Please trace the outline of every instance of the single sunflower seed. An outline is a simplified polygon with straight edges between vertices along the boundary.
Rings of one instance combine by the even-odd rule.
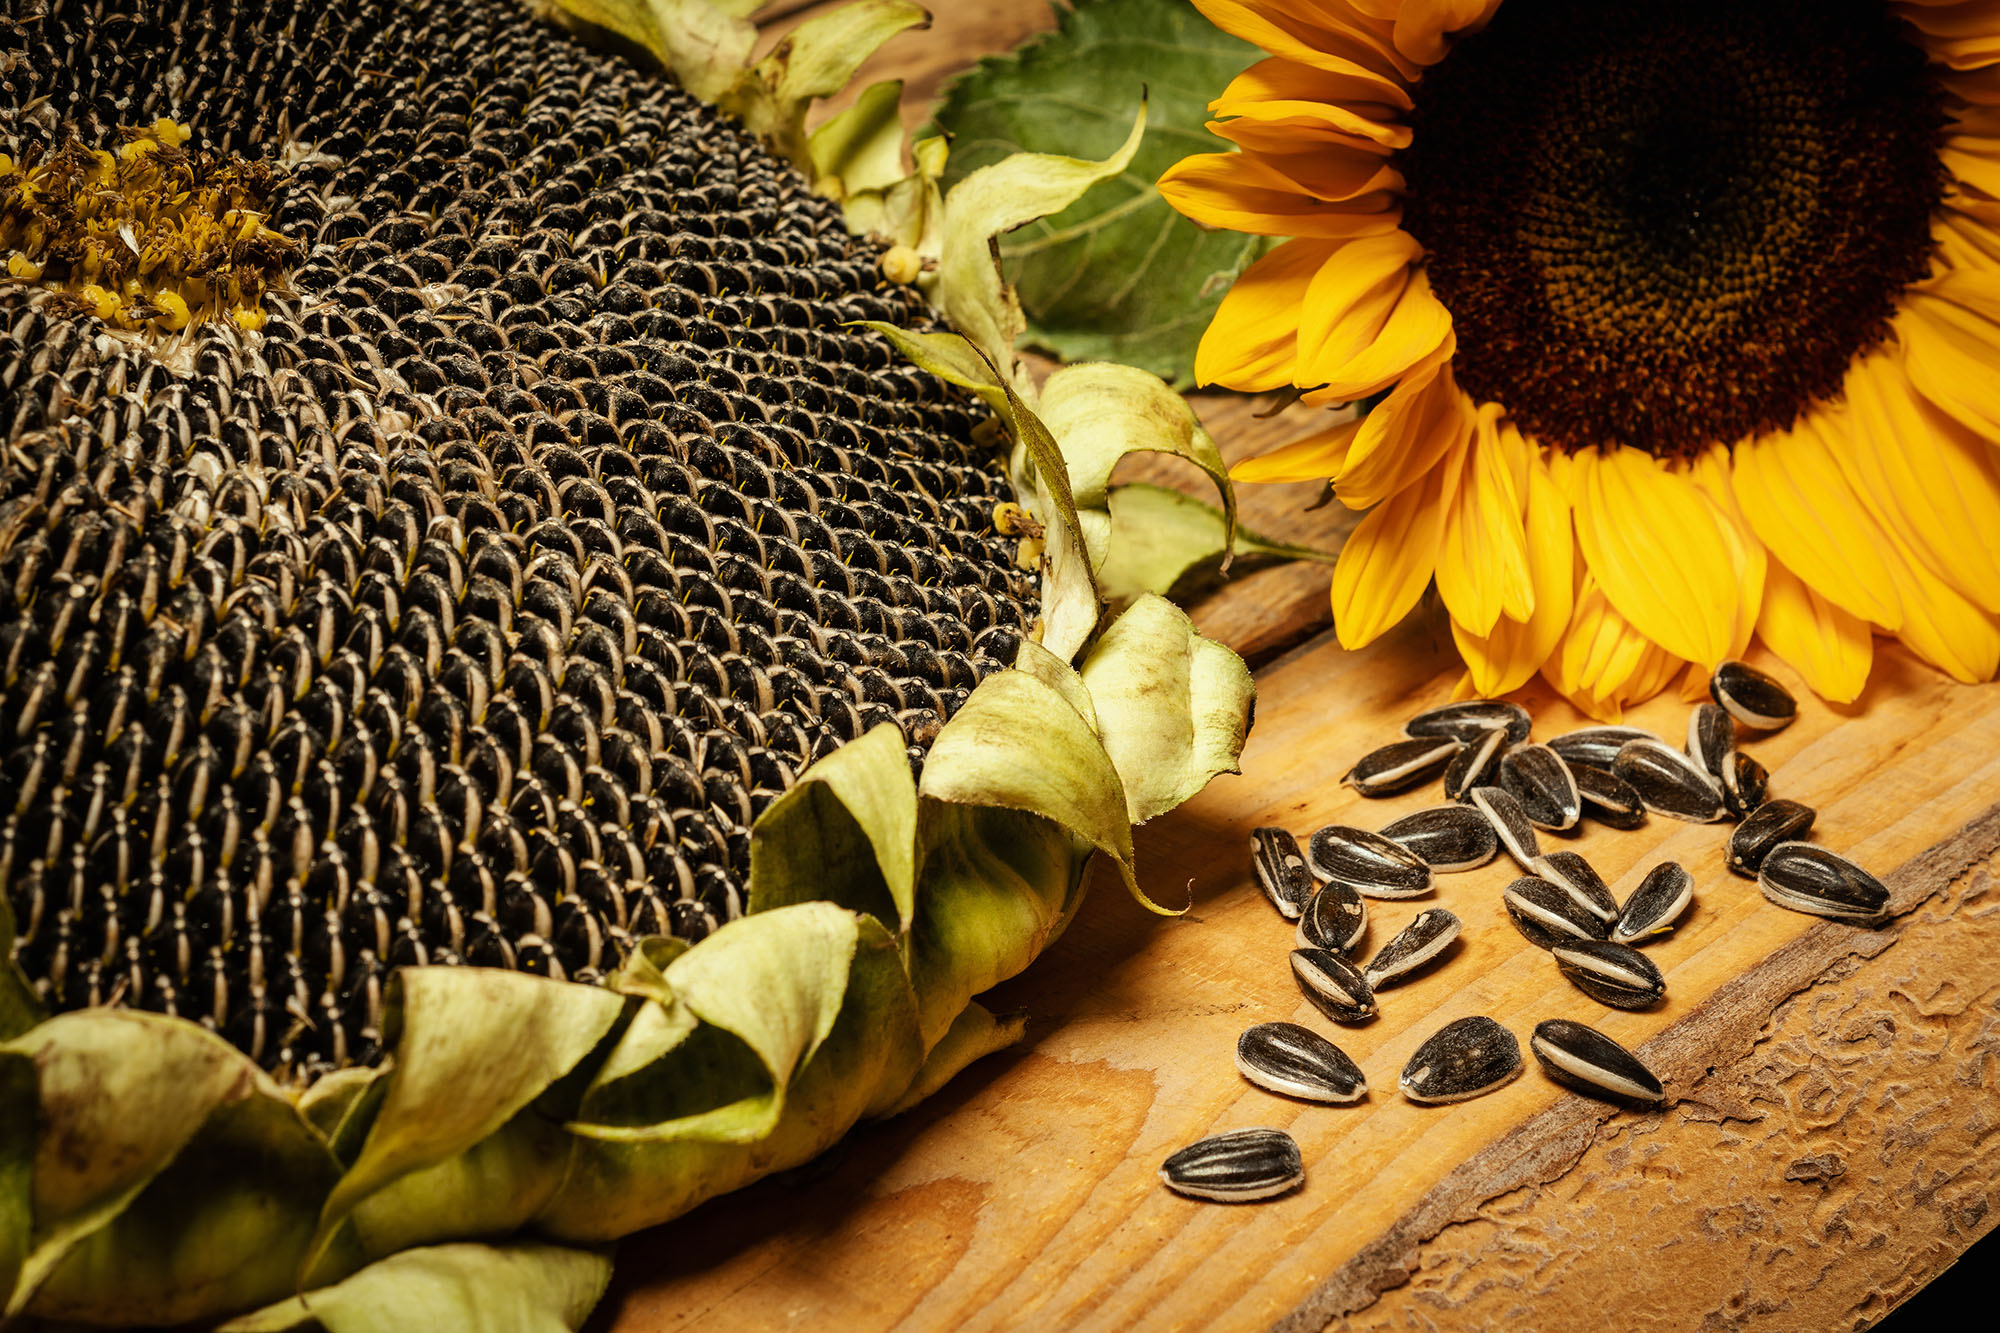
[[[1362,972],[1338,954],[1320,948],[1309,947],[1292,950],[1291,964],[1295,979],[1306,999],[1337,1023],[1358,1023],[1373,1017],[1378,1010],[1372,989]]]
[[[1574,985],[1596,1000],[1614,1008],[1643,1009],[1659,1001],[1665,995],[1666,983],[1657,966],[1631,946],[1607,941],[1564,942],[1550,951],[1561,971]]]
[[[1391,822],[1380,830],[1381,835],[1413,852],[1435,872],[1450,873],[1470,870],[1490,862],[1498,853],[1498,840],[1490,821],[1478,811],[1462,805],[1447,805],[1416,811]]]
[[[1608,770],[1612,767],[1618,752],[1625,744],[1635,740],[1658,740],[1656,734],[1641,728],[1626,726],[1597,726],[1576,730],[1557,737],[1548,742],[1549,747],[1571,765],[1583,764]]]
[[[1781,906],[1814,915],[1869,924],[1882,919],[1888,908],[1889,892],[1880,880],[1859,865],[1824,848],[1803,842],[1782,842],[1767,851],[1758,872],[1759,885],[1767,898]]]
[[[1501,700],[1474,700],[1444,705],[1424,711],[1405,724],[1404,733],[1411,737],[1448,737],[1470,744],[1489,731],[1500,730],[1511,745],[1528,739],[1532,723],[1530,715],[1520,705]]]
[[[1366,1094],[1366,1079],[1358,1065],[1329,1040],[1308,1028],[1290,1022],[1271,1022],[1255,1025],[1242,1033],[1236,1047],[1236,1067],[1247,1080],[1272,1092],[1317,1102],[1348,1103],[1360,1100]]]
[[[1253,830],[1251,837],[1253,871],[1261,889],[1281,914],[1288,919],[1297,919],[1314,888],[1315,880],[1293,834],[1282,828],[1264,827]]]
[[[1711,676],[1710,693],[1714,700],[1738,721],[1755,730],[1770,731],[1781,729],[1796,719],[1797,702],[1780,682],[1766,673],[1740,661],[1730,660],[1720,664]]]
[[[1532,869],[1534,873],[1564,889],[1580,907],[1607,923],[1616,919],[1619,911],[1617,902],[1605,882],[1592,865],[1578,853],[1562,850],[1549,853],[1539,859]]]
[[[1570,763],[1570,768],[1589,817],[1609,827],[1626,830],[1640,827],[1646,819],[1646,811],[1637,793],[1631,786],[1608,769],[1586,764]]]
[[[1375,797],[1393,795],[1415,787],[1438,775],[1462,748],[1460,741],[1447,737],[1402,740],[1379,748],[1364,756],[1342,779],[1343,784],[1351,786],[1364,796]]]
[[[1286,1193],[1303,1184],[1306,1175],[1298,1146],[1289,1134],[1273,1129],[1251,1128],[1211,1136],[1171,1154],[1160,1167],[1160,1177],[1167,1187],[1185,1196],[1221,1202],[1257,1201]]]
[[[1424,1041],[1415,1051],[1401,1074],[1399,1085],[1406,1098],[1425,1105],[1461,1102],[1491,1092],[1518,1077],[1524,1065],[1518,1041],[1505,1027],[1489,1017],[1475,1016],[1454,1021]]]
[[[1446,767],[1443,782],[1444,794],[1449,801],[1464,801],[1474,787],[1497,784],[1499,767],[1507,742],[1507,732],[1495,728],[1465,745]]]
[[[1546,1073],[1556,1081],[1583,1093],[1655,1105],[1664,1099],[1664,1089],[1659,1080],[1638,1057],[1610,1037],[1583,1024],[1563,1019],[1550,1019],[1538,1024],[1531,1034],[1529,1046]]]
[[[1502,788],[1491,786],[1474,787],[1467,796],[1470,803],[1490,820],[1501,845],[1523,870],[1534,873],[1534,863],[1540,853],[1534,829],[1516,800]]]
[[[1577,785],[1566,764],[1556,752],[1543,745],[1524,745],[1516,748],[1501,761],[1499,768],[1500,785],[1514,797],[1531,823],[1538,828],[1559,831],[1574,828],[1581,816],[1581,798]]]
[[[1723,797],[1725,806],[1732,817],[1741,820],[1764,803],[1767,795],[1769,774],[1767,769],[1753,757],[1741,751],[1736,751],[1723,773]]]
[[[1684,754],[1659,739],[1630,741],[1622,747],[1613,765],[1613,773],[1633,787],[1648,811],[1684,821],[1697,823],[1714,822],[1726,813],[1719,786]]]
[[[1713,702],[1703,702],[1690,715],[1687,737],[1686,753],[1695,764],[1718,782],[1723,781],[1735,750],[1734,722],[1726,710]]]
[[[1655,866],[1628,897],[1610,931],[1612,942],[1629,945],[1640,939],[1671,931],[1692,901],[1693,878],[1679,863],[1668,861]]]
[[[1299,947],[1318,948],[1341,954],[1347,953],[1364,932],[1367,922],[1364,900],[1350,885],[1329,882],[1317,890],[1309,900],[1299,919],[1296,935]]]
[[[1503,890],[1503,902],[1510,918],[1522,935],[1538,948],[1549,949],[1564,941],[1601,939],[1605,937],[1605,926],[1602,920],[1579,905],[1564,888],[1539,877],[1528,876],[1516,879]]]
[[[1800,802],[1782,798],[1766,802],[1750,813],[1732,833],[1726,850],[1726,864],[1731,871],[1746,877],[1755,877],[1769,852],[1781,843],[1801,841],[1807,837],[1816,819],[1816,811]]]
[[[1420,913],[1406,927],[1380,949],[1362,971],[1372,991],[1400,981],[1437,958],[1460,934],[1463,924],[1454,913],[1442,908],[1431,908]]]
[[[1364,895],[1383,898],[1409,898],[1428,892],[1432,886],[1431,868],[1413,852],[1380,834],[1348,826],[1332,825],[1316,831],[1309,840],[1307,854],[1310,869],[1322,879],[1348,884]]]

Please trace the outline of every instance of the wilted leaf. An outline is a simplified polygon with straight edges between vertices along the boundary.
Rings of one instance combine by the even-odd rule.
[[[1112,487],[1108,497],[1113,530],[1109,556],[1097,570],[1101,589],[1112,606],[1122,606],[1147,593],[1158,593],[1186,606],[1224,581],[1221,567],[1227,529],[1222,511],[1182,492],[1149,483],[1132,483]],[[1337,553],[1265,538],[1238,525],[1229,576],[1240,576],[1270,565],[1298,559],[1332,563]]]
[[[378,1261],[342,1281],[228,1322],[216,1333],[286,1333],[290,1330],[323,1329],[328,1333],[401,1333],[409,1329],[453,1330],[457,1333],[566,1333],[580,1327],[608,1283],[611,1267],[608,1255],[584,1249],[536,1243],[502,1244],[448,1244],[408,1250]]]

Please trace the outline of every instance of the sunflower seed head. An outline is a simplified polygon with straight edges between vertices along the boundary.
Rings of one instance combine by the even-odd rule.
[[[1468,794],[1468,801],[1490,821],[1501,845],[1523,870],[1534,873],[1534,863],[1540,854],[1534,829],[1516,800],[1502,788],[1491,786],[1474,787]]]
[[[1560,831],[1575,827],[1581,815],[1581,798],[1577,785],[1566,764],[1556,752],[1543,745],[1523,745],[1504,756],[1499,767],[1500,785],[1516,799],[1530,823],[1538,828]]]
[[[1878,879],[1859,865],[1826,849],[1806,842],[1781,842],[1767,851],[1758,872],[1759,885],[1766,897],[1778,905],[1809,914],[1862,923],[1881,921],[1889,909],[1889,891]]]
[[[1399,1085],[1406,1098],[1417,1103],[1440,1104],[1463,1101],[1491,1092],[1517,1078],[1524,1065],[1518,1041],[1505,1027],[1489,1017],[1475,1016],[1454,1021],[1423,1042],[1415,1051],[1401,1074]]]
[[[1463,925],[1456,915],[1445,909],[1433,908],[1422,912],[1407,926],[1381,948],[1364,969],[1364,976],[1372,990],[1380,990],[1386,985],[1399,982],[1436,959],[1460,934]]]
[[[1581,907],[1563,887],[1538,877],[1529,876],[1516,879],[1503,892],[1503,901],[1510,918],[1524,937],[1539,948],[1548,949],[1566,941],[1605,938],[1605,924],[1594,914]]]
[[[1326,880],[1347,884],[1366,896],[1385,898],[1408,898],[1428,892],[1432,886],[1431,869],[1413,852],[1382,835],[1347,826],[1331,825],[1312,834],[1308,846],[1308,861],[1314,873]]]
[[[1517,744],[1528,739],[1532,723],[1530,715],[1520,705],[1501,700],[1478,700],[1443,705],[1421,713],[1404,725],[1405,734],[1412,737],[1446,736],[1470,744],[1479,740],[1486,731],[1499,730],[1505,734],[1505,744]]]
[[[1436,872],[1450,873],[1470,870],[1490,862],[1498,853],[1498,839],[1489,820],[1478,811],[1463,805],[1447,805],[1418,811],[1391,822],[1380,830],[1382,835],[1413,852]]]
[[[1800,802],[1782,798],[1765,802],[1747,816],[1733,832],[1727,845],[1726,864],[1731,871],[1746,877],[1755,877],[1769,852],[1781,843],[1801,841],[1807,837],[1816,819],[1816,811]]]
[[[1289,1134],[1274,1129],[1252,1128],[1215,1135],[1177,1151],[1163,1162],[1159,1175],[1169,1189],[1189,1197],[1222,1202],[1252,1201],[1275,1197],[1301,1186],[1306,1175],[1298,1146]]]
[[[1747,753],[1736,751],[1723,769],[1723,798],[1730,817],[1741,820],[1764,803],[1767,797],[1769,774],[1765,766]]]
[[[1364,900],[1351,886],[1331,881],[1320,887],[1308,901],[1299,919],[1296,935],[1299,946],[1346,954],[1366,930],[1367,920]]]
[[[1633,740],[1660,740],[1655,733],[1637,727],[1606,725],[1579,729],[1554,738],[1547,744],[1568,763],[1588,765],[1609,770],[1612,766],[1619,750]]]
[[[1612,1007],[1630,1009],[1646,1008],[1664,998],[1666,982],[1656,965],[1632,947],[1607,941],[1564,942],[1555,946],[1550,951],[1560,969],[1571,982],[1593,998]]]
[[[1789,725],[1797,716],[1797,703],[1793,696],[1773,677],[1741,661],[1731,660],[1720,664],[1711,676],[1710,691],[1712,698],[1737,721],[1754,730],[1773,731]]]
[[[1586,1025],[1569,1020],[1551,1019],[1536,1025],[1528,1045],[1550,1078],[1584,1094],[1655,1105],[1664,1099],[1664,1087],[1639,1058],[1610,1037]]]
[[[1253,830],[1251,841],[1253,871],[1260,887],[1277,910],[1288,919],[1297,919],[1314,887],[1314,880],[1294,836],[1287,829],[1264,827]]]
[[[1355,1062],[1334,1044],[1306,1027],[1286,1021],[1255,1025],[1241,1034],[1236,1049],[1236,1067],[1247,1080],[1268,1090],[1285,1095],[1324,1103],[1347,1103],[1360,1100],[1366,1093],[1365,1075]]]
[[[1692,901],[1693,877],[1676,862],[1664,862],[1651,869],[1628,897],[1610,931],[1610,939],[1616,943],[1631,944],[1641,939],[1672,930]]]
[[[1612,772],[1635,790],[1648,811],[1688,822],[1701,823],[1718,821],[1726,812],[1719,785],[1680,751],[1658,739],[1629,741],[1620,749]]]
[[[1453,801],[1464,801],[1473,788],[1497,783],[1500,763],[1507,743],[1507,732],[1495,727],[1466,744],[1445,768],[1443,784],[1445,797]]]
[[[1430,780],[1443,770],[1461,748],[1460,742],[1450,737],[1412,739],[1395,742],[1377,749],[1362,758],[1342,779],[1343,784],[1354,787],[1363,796],[1378,797],[1403,792]]]
[[[1578,853],[1562,850],[1549,853],[1538,859],[1533,868],[1535,874],[1563,888],[1581,908],[1607,923],[1615,919],[1618,914],[1618,905],[1605,882],[1592,865]]]
[[[1583,801],[1585,815],[1609,827],[1624,830],[1640,827],[1645,821],[1646,811],[1637,793],[1631,786],[1608,769],[1580,763],[1570,763],[1569,767]]]
[[[1730,716],[1720,705],[1705,701],[1690,713],[1687,738],[1686,752],[1690,759],[1707,774],[1719,781],[1723,780],[1735,751],[1733,722]]]
[[[1310,947],[1293,950],[1291,964],[1295,979],[1307,1000],[1336,1022],[1347,1023],[1361,1022],[1373,1017],[1377,1010],[1372,988],[1361,971],[1339,955],[1328,950]]]

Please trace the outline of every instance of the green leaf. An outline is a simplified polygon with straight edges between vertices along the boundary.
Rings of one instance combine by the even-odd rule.
[[[955,137],[947,183],[1020,150],[1102,155],[1117,145],[1127,128],[1122,111],[1146,90],[1150,121],[1144,141],[1126,169],[1062,212],[1023,228],[1001,241],[1002,260],[1028,317],[1028,339],[1069,360],[1114,359],[1151,371],[1182,388],[1190,384],[1194,349],[1229,283],[1271,244],[1263,238],[1202,230],[1167,206],[1153,185],[1166,168],[1189,154],[1226,148],[1204,129],[1208,102],[1260,55],[1257,48],[1214,29],[1187,0],[1080,0],[1056,30],[1006,55],[988,58],[950,86],[936,124]]]
[[[408,1250],[379,1261],[339,1282],[224,1323],[216,1333],[286,1333],[290,1330],[323,1328],[329,1333],[399,1333],[412,1329],[454,1330],[460,1333],[567,1333],[580,1327],[608,1283],[612,1264],[608,1255],[581,1249],[537,1243],[497,1245],[458,1243]]]
[[[1147,592],[1159,594],[1187,606],[1225,581],[1222,566],[1228,529],[1222,511],[1180,491],[1148,483],[1131,483],[1112,487],[1108,495],[1112,526],[1109,554],[1097,571],[1101,589],[1113,606],[1125,606]],[[1276,563],[1299,560],[1333,563],[1338,553],[1265,538],[1238,525],[1229,572],[1236,577]]]

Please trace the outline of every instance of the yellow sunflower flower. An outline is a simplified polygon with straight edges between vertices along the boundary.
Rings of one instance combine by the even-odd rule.
[[[1244,482],[1327,478],[1340,501],[1368,512],[1347,542],[1332,579],[1336,631],[1346,646],[1364,645],[1406,615],[1434,580],[1468,669],[1463,691],[1501,695],[1540,673],[1586,710],[1603,717],[1744,651],[1754,633],[1828,699],[1852,701],[1868,679],[1874,632],[1891,634],[1958,680],[1988,680],[2000,665],[2000,4],[1993,0],[1504,0],[1194,0],[1211,21],[1268,52],[1214,101],[1211,127],[1238,150],[1186,158],[1159,182],[1172,205],[1202,225],[1288,238],[1240,278],[1217,312],[1196,357],[1200,382],[1370,410],[1235,469]]]

